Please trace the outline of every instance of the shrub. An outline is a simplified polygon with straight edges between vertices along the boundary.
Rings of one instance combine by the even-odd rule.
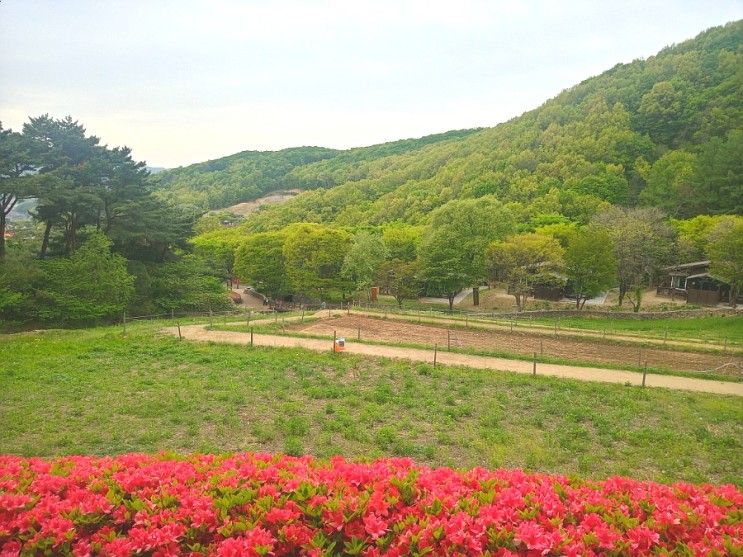
[[[244,454],[186,456],[129,454],[116,457],[63,457],[51,460],[0,456],[0,554],[146,555],[368,555],[555,555],[738,554],[743,549],[742,492],[732,485],[659,484],[615,477],[600,482],[510,470],[471,470],[433,469],[413,464],[409,459],[383,459],[368,463],[351,463],[337,457],[329,461],[248,453]]]

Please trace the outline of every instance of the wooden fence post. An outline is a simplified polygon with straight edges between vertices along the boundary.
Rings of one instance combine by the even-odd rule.
[[[180,324],[178,321],[177,326],[178,332],[178,336],[179,340],[182,340],[182,337]]]
[[[357,335],[357,341],[360,341],[360,334],[361,328],[362,327],[358,326]]]
[[[540,355],[543,355],[544,353],[543,343],[543,339],[540,339]]]
[[[250,329],[250,346],[252,347],[254,344],[254,330],[252,326]]]
[[[436,367],[437,363],[437,345],[435,342],[434,347],[434,355],[433,364],[434,368]]]
[[[642,386],[644,388],[646,383],[647,367],[647,362],[645,362],[645,365],[643,369]]]
[[[451,330],[447,329],[447,351],[450,351],[451,347],[451,340],[450,331]]]
[[[533,355],[533,368],[532,373],[534,377],[536,374],[537,355],[536,351]]]

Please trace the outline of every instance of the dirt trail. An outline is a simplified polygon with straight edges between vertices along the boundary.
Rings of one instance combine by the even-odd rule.
[[[537,363],[537,374],[588,381],[622,384],[640,385],[642,381],[642,373],[597,368]],[[663,375],[647,375],[646,386],[740,396],[743,396],[743,384]],[[442,364],[529,374],[534,370],[531,362],[492,357],[443,352],[437,354],[437,362]],[[345,351],[349,353],[378,357],[384,357],[429,363],[433,362],[433,351],[429,350],[395,347],[347,342]],[[190,340],[220,342],[245,345],[250,343],[250,334],[230,331],[208,331],[205,325],[189,325],[180,327],[183,338]],[[298,347],[320,352],[329,352],[331,348],[331,341],[323,340],[275,335],[255,334],[253,341],[256,346]],[[170,334],[177,335],[179,331],[173,327],[163,329]]]
[[[444,348],[449,344],[454,348],[472,348],[491,352],[512,353],[530,356],[535,353],[568,360],[587,363],[641,366],[647,363],[650,368],[702,372],[727,367],[734,371],[733,365],[740,364],[740,358],[706,353],[683,352],[678,350],[635,346],[579,337],[545,335],[517,329],[512,332],[492,329],[460,328],[448,332],[445,326],[359,316],[351,314],[312,322],[302,325],[291,325],[291,329],[302,333],[331,336],[335,330],[339,336],[356,339],[360,327],[362,339],[366,341],[380,341],[397,344],[412,344]]]

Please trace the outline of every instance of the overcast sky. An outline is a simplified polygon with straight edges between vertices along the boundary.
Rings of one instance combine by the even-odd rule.
[[[30,114],[72,115],[109,145],[130,145],[136,158],[158,167],[184,165],[249,149],[274,149],[305,144],[344,148],[462,128],[492,126],[535,107],[567,87],[620,63],[652,55],[664,46],[690,38],[707,28],[743,17],[743,0],[661,1],[453,1],[449,2],[390,0],[360,1],[134,0],[0,0],[0,119],[5,127],[19,129]]]

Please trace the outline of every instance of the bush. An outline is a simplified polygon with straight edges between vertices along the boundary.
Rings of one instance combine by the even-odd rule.
[[[338,457],[329,461],[248,453],[232,455],[157,456],[134,454],[111,457],[63,457],[51,460],[0,455],[0,554],[147,555],[368,555],[556,555],[741,554],[743,535],[742,517],[743,493],[732,485],[714,486],[679,483],[671,486],[622,478],[590,481],[511,470],[472,470],[432,469],[415,465],[409,459],[383,459],[368,463],[350,463]]]

